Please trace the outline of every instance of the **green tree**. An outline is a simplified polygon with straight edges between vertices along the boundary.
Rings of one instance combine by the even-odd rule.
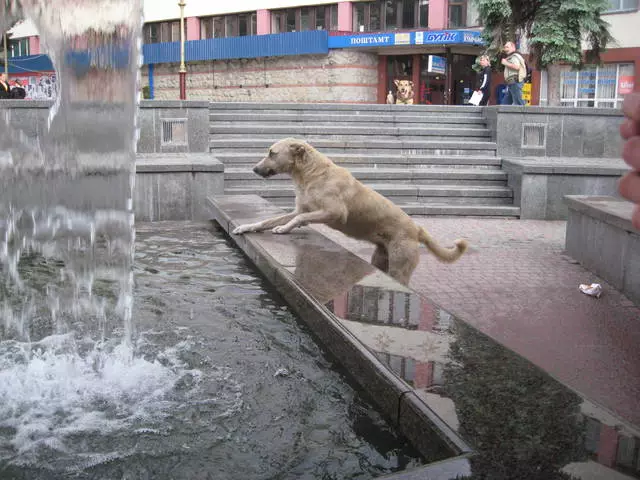
[[[528,42],[530,58],[529,63],[542,69],[549,65],[559,63],[569,64],[579,68],[586,62],[591,63],[598,62],[600,54],[612,40],[608,23],[602,19],[601,13],[610,7],[610,0],[475,0],[480,19],[484,27],[483,36],[487,45],[488,54],[495,54],[506,41],[513,40],[518,36],[525,37]],[[586,46],[586,55],[583,55],[583,46]]]

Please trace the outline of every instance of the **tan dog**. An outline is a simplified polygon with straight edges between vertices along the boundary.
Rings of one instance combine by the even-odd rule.
[[[396,98],[396,104],[413,104],[414,90],[413,91],[414,82],[409,80],[399,80],[397,79],[393,81],[396,86],[397,91]]]
[[[291,175],[296,188],[296,207],[294,212],[252,224],[241,225],[234,230],[234,235],[271,229],[274,234],[285,234],[295,228],[312,223],[323,223],[353,238],[369,241],[377,246],[370,263],[407,286],[411,276],[419,261],[419,243],[424,244],[440,261],[454,262],[467,250],[466,240],[456,240],[456,246],[448,249],[442,247],[422,228],[416,225],[406,213],[388,199],[356,180],[348,170],[333,163],[330,159],[302,140],[287,138],[272,145],[267,156],[254,167],[253,171],[264,178],[283,173]]]

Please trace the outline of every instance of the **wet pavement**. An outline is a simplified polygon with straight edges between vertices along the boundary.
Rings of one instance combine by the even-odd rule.
[[[473,247],[457,264],[439,263],[426,249],[421,249],[421,261],[412,278],[410,286],[416,291],[502,344],[522,355],[558,379],[635,425],[640,427],[640,307],[597,276],[582,267],[564,253],[566,222],[467,218],[438,218],[416,217],[416,222],[427,229],[443,244],[449,244],[459,237],[467,238]],[[373,251],[366,243],[358,242],[320,225],[315,228],[363,258],[369,259]],[[577,289],[582,284],[601,283],[605,293],[598,299],[587,296]]]
[[[639,474],[638,450],[640,434],[637,403],[640,374],[640,358],[636,347],[640,338],[640,309],[603,282],[606,294],[597,300],[578,292],[578,284],[601,281],[563,255],[564,223],[476,219],[415,219],[445,243],[462,236],[470,240],[474,248],[455,265],[441,265],[424,250],[422,261],[412,280],[410,291],[317,236],[309,227],[284,237],[266,233],[232,237],[246,251],[252,245],[250,257],[259,263],[269,262],[292,273],[294,282],[332,312],[339,323],[409,387],[401,395],[416,398],[453,432],[470,444],[474,453],[460,473],[467,478],[524,479],[616,479]],[[219,208],[227,213],[224,229],[262,217],[271,209],[256,207],[256,196],[219,199]],[[319,229],[367,260],[373,249],[320,226]],[[402,414],[407,410],[401,396],[398,425],[410,428]]]

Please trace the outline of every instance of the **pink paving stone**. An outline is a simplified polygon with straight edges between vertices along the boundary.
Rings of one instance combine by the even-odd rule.
[[[640,426],[640,308],[623,295],[594,274],[583,268],[564,253],[566,222],[554,222],[502,219],[470,218],[414,217],[416,222],[428,229],[444,245],[460,237],[468,239],[474,247],[460,261],[452,265],[439,263],[424,248],[420,264],[412,277],[411,288],[528,359],[561,381],[635,425]],[[369,259],[373,249],[365,243],[355,241],[325,227],[315,227],[363,258]],[[604,294],[599,300],[579,293],[578,284],[597,282],[603,284]]]

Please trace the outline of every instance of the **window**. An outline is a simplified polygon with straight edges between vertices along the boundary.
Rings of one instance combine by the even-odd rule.
[[[156,22],[146,24],[143,29],[144,43],[150,44],[151,43],[178,42],[180,41],[180,23],[177,19],[176,21]],[[185,39],[186,37],[186,21],[185,23]]]
[[[255,13],[243,13],[245,14],[231,15],[200,18],[201,30],[201,39],[220,38],[253,35],[257,34],[257,21]]]
[[[578,71],[573,71],[567,66],[563,67],[561,74],[561,83],[560,90],[562,106],[584,107],[617,108],[621,107],[624,94],[633,89],[632,85],[635,74],[634,63],[621,63],[619,64],[607,64],[600,66],[590,66]]]
[[[429,0],[378,0],[374,2],[358,2],[353,5],[353,31],[373,31],[403,29],[428,28],[428,14]]]
[[[458,28],[466,26],[466,8],[467,4],[466,0],[451,0],[449,3],[449,10],[448,14],[449,24],[449,28]]]
[[[288,32],[305,31],[314,29],[319,30],[324,30],[329,29],[334,30],[338,30],[338,8],[336,4],[311,7],[295,8],[272,11],[272,33],[281,33]]]
[[[10,39],[8,43],[8,50],[9,50],[8,54],[10,58],[29,55],[29,41],[28,37],[12,40]]]
[[[638,9],[638,0],[610,0],[611,7],[603,13],[608,13],[628,11],[634,11]]]

